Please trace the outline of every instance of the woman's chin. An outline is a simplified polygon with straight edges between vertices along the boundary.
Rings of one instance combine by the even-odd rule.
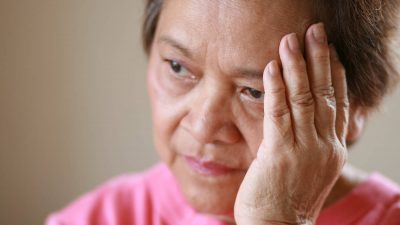
[[[235,201],[240,185],[244,178],[246,171],[241,171],[237,170],[222,174],[204,174],[192,168],[183,160],[176,160],[175,163],[171,164],[170,168],[176,179],[185,199],[190,205],[194,209],[199,212],[208,214],[227,215],[227,214],[232,215]]]
[[[218,189],[214,189],[210,190],[209,188],[196,187],[192,186],[193,187],[184,187],[183,192],[184,196],[187,201],[196,211],[207,214],[224,215],[232,214],[237,191],[236,188],[234,191],[232,188]]]
[[[206,177],[200,175],[194,176],[186,176],[182,174],[176,176],[180,187],[186,200],[196,211],[209,214],[232,214],[237,193],[244,176],[240,175],[236,175],[230,178]]]

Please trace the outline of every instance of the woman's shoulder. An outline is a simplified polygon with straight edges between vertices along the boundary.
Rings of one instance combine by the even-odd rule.
[[[149,215],[153,213],[156,199],[154,196],[154,186],[161,182],[168,182],[167,179],[162,179],[168,176],[168,170],[165,164],[157,164],[148,170],[141,173],[131,174],[124,174],[110,180],[91,191],[83,195],[58,212],[52,214],[47,218],[46,225],[72,224],[146,224]],[[139,210],[143,211],[139,213],[134,213]]]
[[[368,181],[365,185],[361,187],[360,191],[365,192],[366,195],[368,195],[372,206],[374,206],[376,212],[380,211],[382,212],[378,224],[383,225],[391,225],[400,224],[400,186],[396,183],[388,178],[379,173],[373,173]]]
[[[327,225],[331,224],[376,225],[389,225],[400,224],[400,186],[388,178],[379,173],[374,172],[365,181],[356,187],[346,196],[328,208],[322,211],[317,224],[322,224]]]
[[[384,202],[389,203],[394,200],[399,199],[400,193],[400,186],[396,183],[383,175],[379,173],[376,172],[371,174],[369,178],[364,184],[360,185],[359,190],[361,192],[365,192],[365,193],[370,195],[371,201],[375,202],[386,203]]]

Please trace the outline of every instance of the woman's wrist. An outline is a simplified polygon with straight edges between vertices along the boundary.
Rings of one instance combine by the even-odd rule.
[[[313,220],[301,220],[297,221],[283,220],[278,220],[270,219],[264,220],[266,219],[248,218],[243,218],[236,221],[238,225],[312,225],[314,224]]]
[[[258,216],[254,215],[239,216],[235,216],[235,218],[237,225],[313,225],[315,220],[312,218],[307,218],[303,216],[294,215],[292,216],[277,216],[275,213],[273,216],[269,215]]]

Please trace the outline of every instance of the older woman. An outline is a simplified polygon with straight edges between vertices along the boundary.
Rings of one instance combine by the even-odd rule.
[[[148,88],[152,107],[155,145],[163,162],[143,174],[118,178],[81,198],[62,211],[49,217],[48,224],[164,224],[172,225],[209,224],[239,224],[243,225],[280,224],[371,224],[389,225],[400,224],[400,187],[378,174],[367,175],[345,164],[349,145],[360,137],[368,113],[378,106],[383,97],[396,81],[396,72],[392,44],[397,27],[395,18],[400,2],[393,0],[363,0],[337,1],[315,0],[229,0],[210,1],[204,0],[148,0],[144,28],[144,47],[148,54]]]

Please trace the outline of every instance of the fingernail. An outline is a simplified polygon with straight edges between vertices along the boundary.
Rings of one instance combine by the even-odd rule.
[[[288,42],[289,48],[293,53],[297,53],[300,52],[300,48],[298,39],[296,34],[294,33],[293,33],[288,36]]]
[[[327,39],[323,23],[317,23],[313,28],[312,33],[315,40],[320,43],[323,44],[327,43]]]

